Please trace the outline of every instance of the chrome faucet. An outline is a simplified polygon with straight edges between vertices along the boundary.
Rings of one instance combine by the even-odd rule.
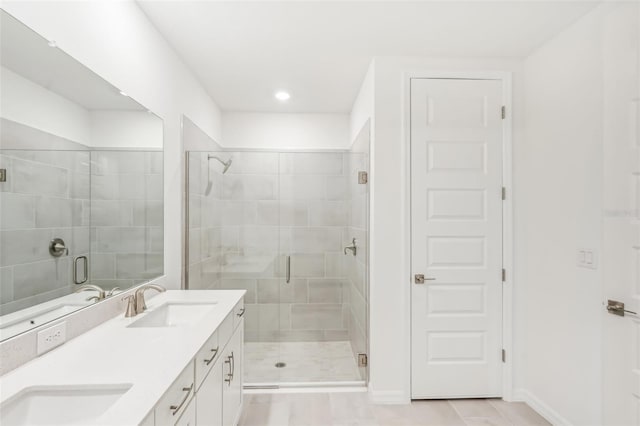
[[[96,296],[92,296],[85,300],[89,301],[94,300],[99,301],[105,299],[106,295],[105,291],[100,287],[96,285],[91,284],[87,284],[79,287],[75,290],[75,293],[79,293],[85,291],[97,291],[98,295]]]
[[[145,301],[144,292],[149,289],[155,290],[159,292],[165,292],[166,288],[158,285],[152,284],[148,284],[138,288],[135,292],[135,310],[136,314],[142,313],[147,309]]]

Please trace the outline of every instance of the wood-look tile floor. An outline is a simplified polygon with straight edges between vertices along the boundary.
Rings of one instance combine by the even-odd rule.
[[[444,400],[414,401],[409,405],[375,405],[370,403],[367,393],[326,393],[268,394],[245,394],[245,403],[239,426],[433,426],[476,426],[480,425],[511,426],[535,426],[550,425],[547,421],[524,403],[518,402],[510,403],[495,399]]]

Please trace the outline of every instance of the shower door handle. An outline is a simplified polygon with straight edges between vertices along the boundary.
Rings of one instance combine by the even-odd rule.
[[[74,259],[73,274],[73,280],[75,284],[81,284],[85,283],[88,279],[88,260],[86,256],[79,256]],[[83,280],[81,281],[78,280],[78,274],[77,270],[78,266],[78,261],[81,259],[85,260],[84,261],[84,266],[83,270],[84,274]]]
[[[286,263],[286,283],[290,283],[291,275],[291,256],[287,256]]]

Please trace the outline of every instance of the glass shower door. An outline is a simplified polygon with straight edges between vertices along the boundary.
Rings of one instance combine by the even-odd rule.
[[[351,286],[346,269],[356,258],[357,250],[362,247],[364,237],[350,226],[351,206],[348,182],[350,175],[349,155],[345,152],[289,152],[280,154],[279,183],[280,191],[280,246],[284,271],[280,295],[281,329],[279,334],[282,361],[286,363],[280,374],[283,383],[305,383],[356,382],[362,380],[350,338],[350,326],[353,322],[350,301]],[[356,238],[355,251],[344,248],[353,246]],[[366,250],[360,252],[358,260],[365,254]]]
[[[281,265],[279,216],[278,153],[226,152],[187,152],[188,229],[186,258],[187,270],[186,281],[189,289],[245,289],[245,384],[277,384],[280,380],[280,369],[276,367],[280,360],[280,332],[281,328],[280,289],[284,269]]]
[[[281,278],[284,272],[281,253],[280,222],[280,196],[278,183],[279,158],[276,152],[244,152],[225,152],[225,160],[232,157],[233,163],[223,178],[223,195],[222,242],[223,250],[222,287],[246,289],[245,306],[245,383],[249,385],[271,385],[281,382],[282,360],[280,350],[281,332],[283,320],[281,305]]]

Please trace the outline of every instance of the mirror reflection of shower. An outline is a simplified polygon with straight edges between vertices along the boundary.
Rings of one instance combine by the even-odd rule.
[[[205,191],[205,195],[209,195],[213,185],[211,178],[210,173],[211,168],[210,167],[209,160],[214,159],[221,163],[223,166],[222,174],[226,173],[232,164],[232,160],[231,156],[227,161],[225,161],[218,157],[214,155],[208,155],[207,173],[208,177],[207,182],[207,186]]]

